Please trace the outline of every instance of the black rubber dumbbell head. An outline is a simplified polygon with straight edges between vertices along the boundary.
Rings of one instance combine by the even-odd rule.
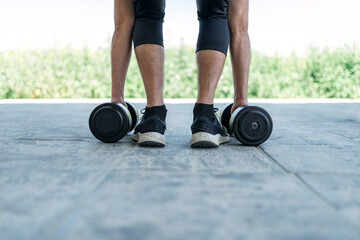
[[[220,116],[221,124],[226,128],[227,132],[227,133],[231,135],[231,130],[229,126],[231,115],[231,111],[233,104],[234,103],[231,103],[225,106],[220,114]]]
[[[271,134],[273,127],[273,125],[271,117],[266,110],[260,107],[254,106],[243,106],[245,107],[240,107],[234,111],[230,118],[229,127],[231,131],[233,136],[245,145],[252,146],[257,146],[264,142],[268,139]]]
[[[96,107],[92,112],[89,119],[89,126],[92,133],[96,138],[104,142],[109,143],[117,142],[127,134],[130,130],[133,125],[132,117],[130,111],[123,105],[119,103],[105,103]],[[129,105],[133,108],[133,106]],[[134,122],[136,123],[136,119]]]
[[[128,110],[130,113],[132,122],[129,132],[133,130],[135,127],[138,121],[139,117],[138,111],[137,110],[131,103],[127,102],[126,102],[128,109]]]

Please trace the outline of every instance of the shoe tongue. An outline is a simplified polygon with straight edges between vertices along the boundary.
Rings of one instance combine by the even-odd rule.
[[[144,117],[145,119],[151,116],[155,116],[159,117],[162,121],[165,121],[167,110],[164,104],[160,106],[148,107],[145,108],[145,112]]]

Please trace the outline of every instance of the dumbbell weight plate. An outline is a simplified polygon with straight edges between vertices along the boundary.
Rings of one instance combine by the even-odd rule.
[[[132,125],[131,116],[130,112],[126,107],[119,103],[105,103],[96,107],[92,112],[89,119],[89,126],[92,133],[96,138],[104,142],[108,143],[112,143],[118,141],[128,133]]]
[[[234,103],[230,103],[225,106],[220,114],[220,116],[221,124],[226,128],[227,132],[227,133],[231,135],[231,130],[229,126],[231,115],[231,111],[233,104]]]
[[[127,102],[126,102],[128,109],[128,110],[130,113],[132,122],[131,126],[129,130],[129,132],[133,130],[135,127],[138,121],[139,117],[138,111],[136,109],[131,103]]]
[[[245,145],[254,146],[259,145],[267,140],[271,134],[273,126],[272,120],[270,115],[263,108],[255,106],[244,106],[239,108],[235,110],[230,119],[229,127],[232,131],[232,135]]]

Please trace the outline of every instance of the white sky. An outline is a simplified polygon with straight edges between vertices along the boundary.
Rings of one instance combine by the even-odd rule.
[[[359,28],[360,22],[360,0],[344,0],[340,1],[328,0],[250,0],[250,8],[249,31],[253,49],[270,54],[274,52],[285,54],[295,51],[299,54],[303,54],[306,47],[310,45],[335,47],[345,43],[354,44],[360,44],[360,32]],[[59,47],[70,44],[76,47],[88,46],[93,47],[109,45],[113,29],[113,0],[11,0],[0,0],[0,51],[11,49],[19,49]],[[164,28],[165,47],[178,45],[182,37],[186,45],[196,45],[198,26],[196,11],[196,0],[167,0]]]

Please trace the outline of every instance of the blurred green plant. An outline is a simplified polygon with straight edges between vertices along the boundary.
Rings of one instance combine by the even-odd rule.
[[[110,50],[101,48],[93,51],[86,48],[80,49],[69,48],[37,51],[8,51],[0,53],[0,98],[4,99],[15,98],[111,98],[111,77]],[[360,50],[355,47],[344,46],[333,50],[309,47],[307,57],[300,57],[294,54],[287,57],[277,56],[267,56],[255,51],[252,52],[249,87],[249,97],[262,98],[360,98]],[[197,68],[194,47],[181,46],[176,48],[166,49],[164,97],[169,98],[195,98],[197,93]],[[129,67],[126,84],[125,98],[144,98],[145,96],[141,75],[133,52]],[[216,94],[216,98],[232,98],[234,93],[230,58],[228,56]]]

